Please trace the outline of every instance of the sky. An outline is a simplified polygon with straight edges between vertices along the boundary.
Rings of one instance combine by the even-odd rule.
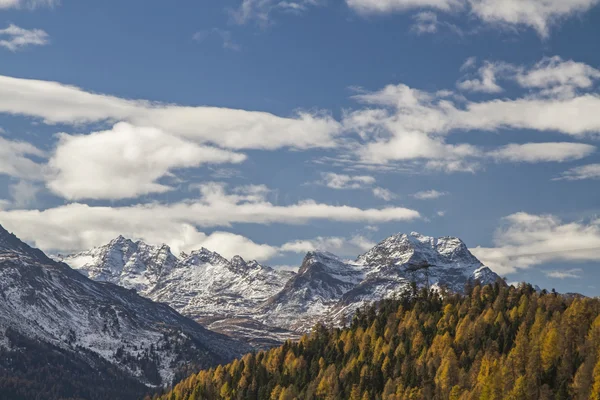
[[[600,68],[600,0],[296,0],[144,1],[0,0],[0,224],[26,241],[50,253],[71,253],[102,245],[119,235],[154,244],[168,243],[177,254],[205,247],[229,257],[237,254],[279,268],[297,268],[306,252],[320,248],[351,259],[392,234],[416,232],[435,237],[459,236],[480,260],[511,282],[527,281],[556,291],[600,295]]]

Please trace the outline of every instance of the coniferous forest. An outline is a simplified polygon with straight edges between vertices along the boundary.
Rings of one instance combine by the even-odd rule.
[[[495,285],[467,287],[466,295],[420,291],[359,310],[348,327],[344,329],[317,326],[297,343],[288,342],[278,348],[247,355],[229,364],[200,372],[179,383],[170,392],[153,397],[167,400],[238,399],[281,400],[304,399],[398,400],[407,399],[600,399],[600,300],[545,291],[537,292],[529,285],[522,284],[517,288],[499,282]]]

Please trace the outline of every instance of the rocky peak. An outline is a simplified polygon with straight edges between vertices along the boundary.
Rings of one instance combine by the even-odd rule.
[[[429,264],[442,267],[449,265],[456,267],[478,267],[482,265],[469,251],[467,247],[458,237],[446,237],[436,238],[423,235],[416,232],[408,234],[398,234],[388,237],[373,248],[358,258],[357,262],[364,265],[377,265],[378,269],[400,265],[416,265]]]
[[[188,257],[181,262],[184,264],[188,264],[197,265],[204,264],[221,265],[225,266],[229,264],[229,261],[216,252],[213,252],[203,247],[199,250],[192,251]]]
[[[316,250],[308,252],[304,258],[298,273],[300,275],[307,273],[312,268],[318,266],[325,269],[332,264],[339,264],[343,263],[341,259],[335,255],[329,252]]]
[[[39,261],[46,262],[52,262],[42,251],[31,247],[22,241],[13,234],[9,232],[0,224],[0,256],[16,256],[20,258],[28,258]]]
[[[240,272],[242,273],[246,271],[249,267],[249,266],[241,256],[237,255],[232,258],[230,262],[231,268],[234,272]]]
[[[119,236],[109,242],[108,246],[112,247],[119,246],[133,246],[134,242],[131,240],[121,235],[119,235]]]

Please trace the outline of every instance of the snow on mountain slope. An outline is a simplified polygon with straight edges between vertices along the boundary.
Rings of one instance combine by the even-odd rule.
[[[338,322],[366,302],[376,301],[408,290],[414,281],[418,286],[443,287],[460,293],[468,280],[478,280],[485,284],[495,282],[499,277],[474,257],[460,239],[452,237],[435,238],[413,233],[392,235],[353,261],[345,261],[330,253],[317,251],[307,253],[297,274],[273,270],[254,261],[246,263],[240,256],[229,260],[204,248],[184,256],[174,264],[170,261],[163,268],[153,263],[150,273],[142,267],[133,267],[136,277],[149,275],[154,279],[140,293],[154,300],[167,303],[182,313],[208,326],[251,342],[261,342],[261,334],[270,341],[279,333],[282,340],[291,336],[291,331],[304,332],[320,321]],[[63,258],[67,262],[75,259],[76,268],[94,279],[107,280],[111,277],[119,276],[111,281],[126,287],[134,287],[142,278],[133,279],[122,271],[129,271],[128,264],[142,265],[136,262],[120,261],[122,254],[138,254],[136,260],[158,259],[146,255],[142,256],[139,249],[162,249],[118,238],[107,246]],[[115,253],[110,248],[117,246],[117,262],[107,255]],[[265,327],[286,329],[268,332]],[[94,256],[93,261],[89,261],[89,256],[102,253],[102,257]],[[79,260],[88,257],[82,267]],[[166,255],[165,260],[172,260],[172,256]]]
[[[168,303],[182,313],[193,318],[198,318],[219,316],[224,317],[240,317],[252,314],[260,304],[281,290],[288,279],[295,274],[287,271],[276,271],[269,267],[263,266],[255,261],[245,262],[241,257],[237,256],[230,261],[215,253],[203,248],[198,251],[194,251],[188,256],[180,261],[176,266],[153,290],[148,293],[148,297],[158,301]]]
[[[185,315],[196,319],[217,316],[242,316],[252,312],[258,305],[281,290],[293,273],[286,271],[277,271],[253,261],[247,262],[237,255],[230,261],[215,253],[203,248],[188,255],[182,254],[181,260],[173,255],[167,245],[151,246],[140,241],[134,242],[120,236],[106,245],[72,255],[63,256],[59,255],[56,259],[64,262],[93,280],[111,282],[129,289],[135,289],[138,293],[155,301],[166,303]]]
[[[57,261],[64,262],[93,280],[113,283],[128,288],[133,288],[139,293],[144,295],[154,288],[161,278],[168,274],[179,261],[171,252],[167,245],[157,246],[150,246],[140,241],[135,242],[120,236],[106,245],[72,255],[55,257]]]
[[[168,385],[182,368],[189,368],[190,364],[195,362],[197,367],[207,367],[230,360],[248,351],[249,347],[222,335],[207,330],[188,318],[182,316],[166,305],[155,303],[138,295],[133,291],[112,284],[92,281],[64,264],[53,261],[37,249],[33,249],[5,230],[0,225],[0,347],[5,351],[11,351],[16,345],[11,338],[22,337],[57,348],[74,358],[88,360],[92,368],[96,365],[88,355],[91,354],[121,370],[123,374],[147,385]],[[102,380],[102,371],[98,371],[98,379]],[[34,351],[25,347],[21,352]],[[116,260],[110,256],[103,259]],[[164,268],[159,262],[157,268]]]
[[[354,261],[342,261],[334,257],[322,256],[314,257],[309,253],[298,275],[291,280],[282,292],[270,299],[261,311],[263,321],[275,321],[281,327],[294,330],[307,331],[318,321],[327,321],[337,323],[346,318],[362,305],[401,293],[410,289],[412,281],[418,286],[445,287],[452,291],[462,292],[467,281],[479,280],[483,284],[493,283],[500,278],[472,255],[460,239],[451,237],[434,238],[421,235],[413,232],[409,235],[399,234],[389,237],[361,256]],[[349,278],[339,280],[340,275]]]
[[[309,252],[304,259],[297,275],[289,280],[283,290],[268,300],[259,311],[265,323],[294,330],[307,325],[312,326],[316,320],[323,318],[345,293],[364,279],[364,272],[360,265],[353,265],[343,261],[333,254],[325,252]]]

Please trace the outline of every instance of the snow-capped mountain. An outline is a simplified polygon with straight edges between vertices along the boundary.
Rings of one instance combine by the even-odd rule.
[[[326,321],[337,323],[344,320],[363,304],[389,297],[410,290],[412,281],[420,287],[427,286],[434,288],[444,287],[451,291],[462,292],[468,281],[478,281],[484,284],[495,283],[500,277],[475,258],[460,239],[451,237],[434,238],[421,235],[413,232],[409,235],[399,234],[389,237],[353,261],[343,261],[327,253],[312,252],[307,255],[297,276],[291,279],[283,290],[264,305],[260,312],[265,321],[277,321],[278,326],[294,330],[306,331],[318,321]]]
[[[202,368],[228,361],[248,351],[249,347],[228,337],[207,330],[195,322],[179,314],[167,305],[153,302],[138,295],[133,291],[112,284],[94,281],[75,271],[65,264],[54,261],[39,250],[31,248],[0,226],[0,355],[0,370],[11,371],[19,360],[20,365],[24,363],[30,377],[37,369],[47,368],[41,355],[31,356],[42,349],[52,356],[59,354],[64,365],[53,365],[60,372],[78,364],[76,374],[105,383],[109,372],[132,385],[168,385],[178,373],[188,373],[191,364]],[[128,277],[134,276],[130,272],[146,268],[139,276],[148,276],[147,271],[164,271],[171,259],[155,249],[147,251],[154,257],[146,258],[139,255],[141,246],[119,239],[125,247],[131,247],[126,253],[131,256],[126,263],[119,264],[115,253],[108,251],[98,258],[114,264],[103,264],[101,273],[89,275],[104,281],[111,268],[119,269]],[[110,398],[126,398],[125,391],[122,397],[111,394]],[[44,365],[32,365],[39,360]],[[159,259],[165,262],[154,262]]]
[[[479,281],[485,284],[496,282],[500,277],[474,257],[460,239],[452,237],[432,238],[415,233],[393,235],[352,261],[343,260],[330,253],[316,251],[307,253],[297,274],[273,270],[254,261],[246,263],[239,255],[230,260],[204,248],[178,258],[172,255],[166,246],[155,247],[118,238],[105,246],[61,259],[92,279],[109,280],[125,287],[138,289],[140,293],[154,300],[167,303],[183,314],[199,321],[208,327],[252,341],[263,336],[273,340],[286,338],[307,330],[319,321],[338,322],[366,302],[376,301],[408,290],[414,281],[418,286],[445,287],[452,291],[461,292],[468,281]],[[169,260],[161,263],[154,260]]]
[[[93,280],[104,282],[110,282],[128,288],[135,289],[139,293],[144,295],[151,291],[158,282],[171,271],[178,261],[167,245],[157,246],[148,245],[140,241],[135,242],[120,236],[106,245],[72,255],[54,257],[59,261],[64,262]]]
[[[280,291],[294,273],[287,271],[278,271],[254,261],[246,262],[240,255],[228,260],[216,253],[203,248],[177,257],[172,254],[168,246],[152,246],[140,241],[134,242],[121,236],[106,245],[76,254],[65,256],[58,255],[56,259],[66,263],[86,276],[94,280],[114,283],[129,289],[135,289],[138,293],[155,301],[166,303],[185,315],[196,319],[218,317],[239,317],[251,314],[256,307]]]

